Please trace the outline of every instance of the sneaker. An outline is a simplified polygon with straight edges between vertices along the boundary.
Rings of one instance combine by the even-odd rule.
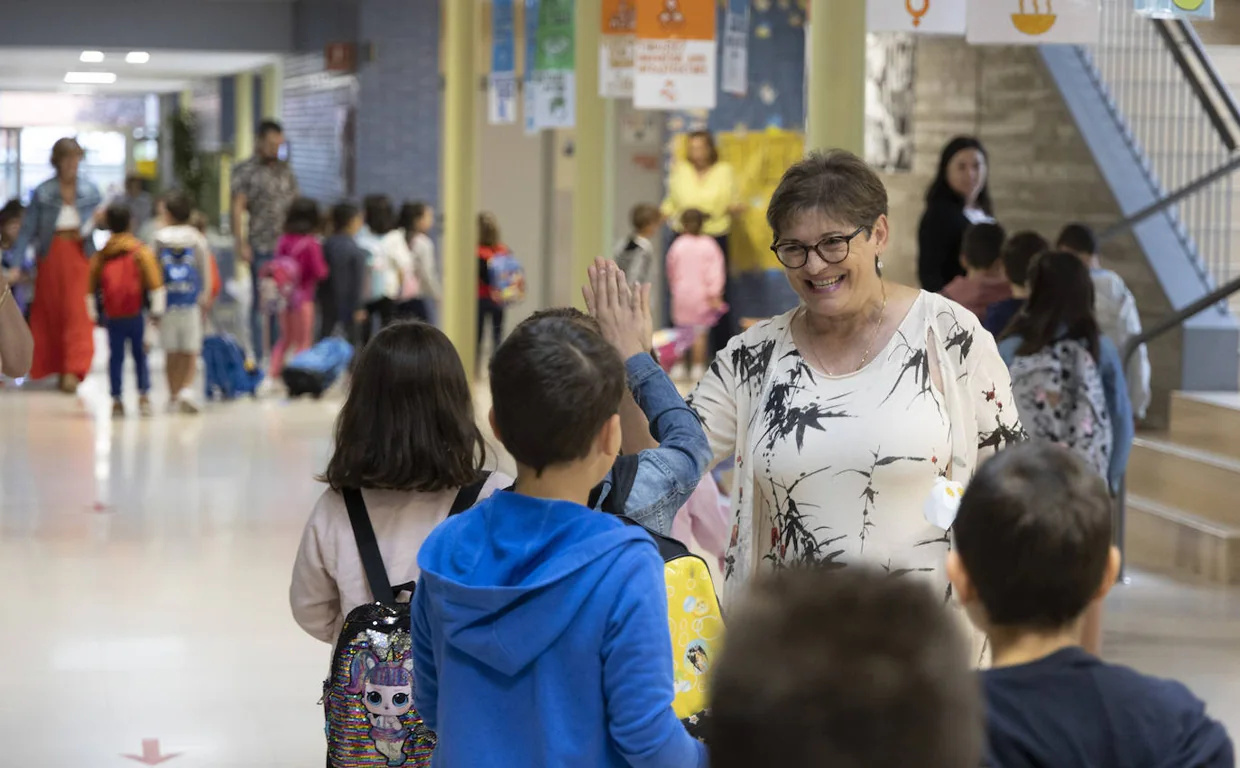
[[[67,394],[75,394],[81,381],[80,378],[72,374],[63,374],[59,380],[59,387],[61,391]]]
[[[125,415],[125,410],[122,401],[119,399],[115,399],[112,408],[112,418],[123,418]]]
[[[144,395],[140,397],[139,404],[139,412],[142,417],[152,417],[154,414],[154,409],[148,397]]]
[[[187,395],[183,394],[177,397],[180,412],[186,414],[196,414],[200,413],[200,407]]]

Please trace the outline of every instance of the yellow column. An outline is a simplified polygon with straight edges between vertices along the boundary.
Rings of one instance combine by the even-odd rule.
[[[256,123],[253,109],[254,87],[254,78],[252,73],[247,72],[235,75],[234,102],[234,145],[233,157],[239,160],[247,159],[253,154]]]
[[[475,371],[477,284],[476,244],[478,132],[475,123],[477,84],[474,44],[480,32],[477,28],[477,3],[470,1],[443,2],[445,32],[443,38],[445,76],[442,181],[444,297],[441,315],[443,329],[457,349],[471,378]]]
[[[261,119],[281,120],[283,112],[283,93],[282,88],[283,72],[282,63],[276,62],[263,68],[261,72],[262,76],[262,106],[263,114],[258,116]]]
[[[573,193],[573,240],[572,277],[575,284],[585,283],[587,267],[596,257],[607,254],[611,233],[605,230],[604,206],[606,198],[604,188],[607,183],[606,100],[598,95],[602,2],[595,1],[576,3],[575,67],[576,87],[576,122],[575,179]],[[582,302],[579,290],[573,292],[578,304]]]
[[[808,80],[807,137],[806,150],[840,148],[864,155],[864,142],[866,36],[866,0],[811,0]]]

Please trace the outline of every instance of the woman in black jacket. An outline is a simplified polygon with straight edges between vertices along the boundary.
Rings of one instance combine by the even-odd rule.
[[[962,239],[965,231],[971,224],[993,220],[993,210],[988,188],[988,159],[984,147],[974,137],[962,136],[952,140],[944,147],[935,180],[927,190],[926,207],[919,225],[919,276],[922,288],[931,292],[938,292],[957,276],[965,273],[960,260]]]

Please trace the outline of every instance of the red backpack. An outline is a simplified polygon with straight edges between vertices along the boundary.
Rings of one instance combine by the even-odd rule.
[[[105,261],[100,274],[99,283],[104,315],[110,318],[127,318],[139,315],[143,308],[144,280],[135,254],[131,252]]]

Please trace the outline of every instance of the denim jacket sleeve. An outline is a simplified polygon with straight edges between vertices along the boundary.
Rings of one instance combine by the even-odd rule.
[[[707,470],[711,455],[710,447],[699,419],[685,402],[670,379],[648,354],[631,357],[626,363],[629,385],[637,403],[649,420],[651,433],[660,447],[642,451],[639,455],[637,474],[625,507],[626,515],[647,527],[665,535],[670,533],[675,514],[686,502]]]

